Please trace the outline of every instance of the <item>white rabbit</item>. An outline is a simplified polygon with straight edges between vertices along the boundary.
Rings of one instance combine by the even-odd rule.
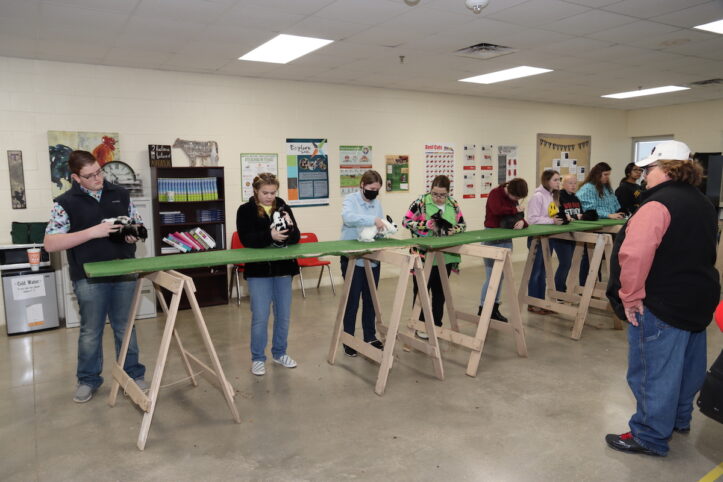
[[[393,222],[390,216],[386,216],[387,219],[382,219],[384,227],[380,232],[375,225],[362,227],[358,228],[358,241],[363,242],[373,242],[377,238],[383,238],[390,237],[398,231],[398,227],[396,223]]]

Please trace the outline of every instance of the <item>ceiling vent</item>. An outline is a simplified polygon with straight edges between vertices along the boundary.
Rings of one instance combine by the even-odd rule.
[[[723,79],[719,78],[714,78],[705,80],[691,82],[690,85],[701,86],[717,84],[723,84]]]
[[[455,51],[455,55],[478,59],[489,59],[512,53],[519,51],[510,47],[503,46],[487,43],[480,43],[478,44]]]

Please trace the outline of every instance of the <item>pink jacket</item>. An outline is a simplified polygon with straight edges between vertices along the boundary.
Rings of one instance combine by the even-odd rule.
[[[536,189],[528,204],[526,211],[526,219],[529,224],[554,224],[554,220],[549,214],[549,208],[550,204],[554,203],[552,193],[540,185]]]

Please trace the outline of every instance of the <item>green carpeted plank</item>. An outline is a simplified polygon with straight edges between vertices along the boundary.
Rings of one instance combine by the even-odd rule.
[[[417,246],[423,249],[439,249],[458,245],[500,240],[531,236],[538,236],[577,231],[587,231],[606,226],[624,224],[626,220],[614,220],[606,219],[597,221],[575,221],[567,225],[533,225],[521,230],[515,230],[495,228],[467,232],[447,237],[428,237],[399,240],[395,239],[383,239],[368,243],[353,241],[330,241],[314,243],[303,243],[283,248],[272,247],[261,249],[246,248],[234,250],[225,250],[169,255],[149,258],[140,258],[89,263],[83,265],[87,275],[91,278],[167,270],[192,268],[265,261],[271,261],[331,255],[335,256],[360,254],[388,248],[401,248]]]
[[[234,250],[223,250],[161,256],[149,258],[140,258],[87,263],[83,266],[87,275],[91,278],[167,270],[192,268],[265,261],[271,261],[328,255],[334,255],[366,253],[387,248],[404,248],[415,244],[414,240],[383,239],[368,243],[355,241],[332,241],[313,243],[302,243],[283,248],[272,247],[260,249],[246,248]]]

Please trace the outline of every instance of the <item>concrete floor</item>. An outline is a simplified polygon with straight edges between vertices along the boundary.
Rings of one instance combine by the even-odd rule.
[[[477,378],[464,375],[468,351],[442,343],[446,381],[435,380],[431,363],[423,355],[398,350],[384,397],[373,394],[377,366],[361,358],[339,357],[335,367],[325,361],[338,299],[327,289],[310,289],[305,300],[295,291],[289,352],[300,364],[294,371],[270,364],[264,377],[250,375],[248,301],[203,310],[227,377],[237,391],[236,403],[243,422],[234,424],[222,396],[203,379],[196,388],[185,382],[162,389],[145,451],[135,448],[142,413],[122,396],[114,409],[105,404],[110,385],[106,363],[106,382],[88,404],[72,403],[78,329],[62,329],[25,336],[0,336],[0,480],[356,480],[621,481],[695,481],[723,462],[723,426],[695,412],[690,435],[674,435],[668,458],[627,455],[606,448],[604,434],[624,432],[635,404],[625,381],[627,343],[624,332],[612,330],[612,320],[600,312],[590,314],[580,342],[569,339],[571,321],[560,317],[523,314],[530,358],[518,358],[510,335],[490,331]],[[459,308],[475,311],[483,270],[473,266],[452,279]],[[143,320],[138,329],[142,360],[151,372],[163,327],[159,320]],[[188,312],[183,312],[179,330],[188,349],[206,359]],[[163,383],[168,384],[185,376],[177,352],[171,350]],[[723,347],[723,335],[712,326],[709,332],[709,358],[711,362]],[[394,279],[381,280],[383,306],[390,306]],[[106,329],[105,351],[112,354],[112,334]]]

